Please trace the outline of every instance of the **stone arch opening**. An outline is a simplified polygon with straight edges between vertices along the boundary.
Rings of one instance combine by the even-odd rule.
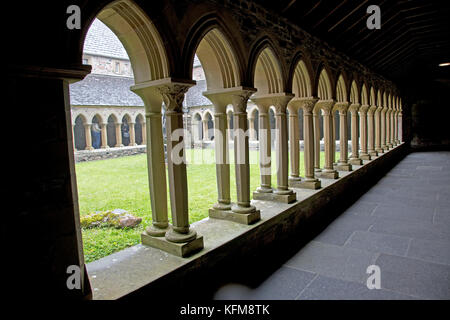
[[[134,124],[131,124],[131,119],[129,115],[127,114],[122,117],[122,119],[120,129],[122,138],[122,142],[123,146],[130,146],[131,142],[131,126]]]
[[[332,99],[333,95],[332,87],[330,77],[328,73],[324,67],[320,73],[317,90],[318,94],[318,97],[322,100],[328,100]]]
[[[116,138],[116,127],[117,119],[115,115],[110,115],[107,120],[107,143],[109,147],[115,147],[117,143]]]
[[[75,149],[78,150],[85,150],[86,146],[85,123],[86,124],[87,123],[86,119],[83,115],[79,114],[75,119],[73,132],[74,136],[74,141]]]
[[[138,114],[135,119],[135,133],[136,137],[135,137],[137,146],[138,145],[143,145],[145,140],[144,139],[145,135],[146,137],[145,126],[145,119],[143,115],[142,114]]]
[[[266,46],[259,54],[254,68],[254,87],[258,90],[256,95],[261,95],[279,93],[284,92],[283,80],[282,75],[281,69],[279,61],[274,52],[270,47]]]
[[[103,144],[101,132],[101,128],[103,124],[103,121],[100,115],[96,114],[92,119],[91,133],[92,139],[92,147],[95,149],[100,149]]]
[[[312,97],[312,91],[311,78],[306,65],[304,61],[300,60],[296,65],[293,77],[292,87],[292,91],[297,98],[304,97]]]
[[[207,86],[207,90],[230,88],[239,86],[241,82],[237,60],[233,49],[223,33],[218,28],[214,28],[207,32],[198,45],[196,49],[196,54],[200,61],[204,71]]]

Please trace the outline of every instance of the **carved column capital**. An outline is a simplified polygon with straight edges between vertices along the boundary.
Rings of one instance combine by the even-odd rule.
[[[325,114],[331,113],[332,110],[336,102],[337,101],[330,99],[332,100],[320,100],[316,103],[315,108],[319,109],[325,112],[327,113]]]
[[[378,107],[376,106],[370,106],[368,109],[368,114],[371,115],[372,115],[377,111]]]
[[[359,103],[352,103],[351,105],[350,103],[349,110],[352,114],[353,114],[358,112],[361,106]]]
[[[248,100],[250,97],[255,91],[255,90],[248,89],[244,89],[236,92],[231,93],[231,99],[233,107],[235,113],[246,113],[247,104]]]
[[[340,112],[346,112],[348,109],[350,104],[347,102],[336,102],[334,106],[334,109]]]
[[[163,99],[164,103],[166,107],[169,112],[182,112],[182,104],[186,93],[193,84],[189,83],[190,84],[180,83],[169,83],[171,84],[166,84],[158,87],[158,91],[159,91]]]
[[[370,107],[369,105],[361,105],[360,109],[359,107],[359,112],[362,114],[367,114],[368,111]]]

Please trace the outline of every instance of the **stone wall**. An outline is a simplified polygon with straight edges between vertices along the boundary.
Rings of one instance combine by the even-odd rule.
[[[142,145],[137,146],[125,147],[102,149],[89,150],[75,151],[75,163],[96,160],[108,159],[121,157],[126,156],[141,154],[146,152],[146,146]]]

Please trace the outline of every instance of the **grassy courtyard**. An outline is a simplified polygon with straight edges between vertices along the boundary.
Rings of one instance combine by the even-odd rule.
[[[146,154],[113,159],[85,162],[76,164],[76,170],[80,211],[81,216],[97,211],[111,210],[117,208],[124,209],[137,216],[142,217],[143,221],[140,226],[133,229],[98,228],[82,229],[85,258],[88,263],[133,245],[140,243],[140,234],[151,221],[151,211],[148,184]],[[213,150],[208,149],[204,150],[187,150],[188,164],[187,168],[189,200],[190,222],[195,222],[207,217],[209,208],[214,204],[217,198],[214,156]],[[250,191],[256,190],[260,182],[257,151],[250,151]],[[236,187],[234,173],[234,165],[231,165],[231,191],[232,201],[236,201]],[[275,165],[272,165],[272,184],[276,187]],[[301,154],[301,174],[303,177],[303,154]],[[320,156],[322,165],[324,161],[323,151]],[[169,220],[170,218],[170,202],[169,205]],[[230,153],[230,158],[234,157]]]

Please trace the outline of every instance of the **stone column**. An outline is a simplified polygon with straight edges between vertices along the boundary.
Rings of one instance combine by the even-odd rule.
[[[152,220],[152,224],[146,228],[145,234],[149,236],[163,238],[168,230],[169,225],[168,220],[166,171],[164,151],[162,123],[162,98],[156,87],[142,84],[131,87],[131,90],[140,96],[144,102],[145,110],[145,117],[146,121],[142,123],[142,130],[143,140],[146,144],[147,164],[150,198],[151,202]],[[145,242],[145,235],[142,235],[142,241]]]
[[[394,137],[395,145],[398,145],[399,143],[399,141],[398,136],[399,138],[398,129],[398,116],[399,112],[396,108],[394,111]]]
[[[281,96],[275,98],[275,102],[274,105],[276,109],[276,148],[277,170],[277,188],[274,192],[277,196],[282,196],[283,202],[289,203],[296,200],[296,194],[288,186],[288,139],[287,116],[286,111],[288,102],[293,98],[293,94],[281,94]]]
[[[247,117],[247,102],[249,98],[255,91],[255,89],[243,89],[232,94],[232,103],[234,111],[234,148],[235,166],[237,197],[237,203],[232,206],[232,211],[235,215],[236,221],[248,224],[252,223],[260,219],[260,211],[255,208],[250,202],[250,178],[249,155],[249,145],[247,129],[248,122]]]
[[[368,152],[370,156],[377,156],[378,154],[375,149],[375,137],[374,114],[377,110],[377,106],[371,106],[368,111],[367,114],[367,121],[368,125],[367,129],[368,133]]]
[[[72,123],[72,142],[73,150],[76,151],[77,151],[75,144],[75,130],[74,132],[75,125],[76,124]]]
[[[331,117],[332,135],[332,141],[333,141],[332,145],[333,151],[332,150],[333,160],[333,165],[334,167],[337,163],[336,162],[336,119],[335,112],[336,110],[334,106],[333,109],[331,111]]]
[[[390,117],[389,118],[390,128],[389,143],[389,147],[392,148],[393,148],[395,144],[394,133],[395,130],[394,125],[394,110],[392,109],[390,109],[389,113]]]
[[[229,113],[227,113],[227,117],[228,131],[228,138],[230,141],[233,140],[233,129],[231,127],[232,115],[231,117]],[[234,124],[233,127],[234,129]]]
[[[166,107],[166,125],[167,147],[167,161],[172,219],[172,227],[167,231],[165,236],[168,241],[178,243],[184,243],[192,241],[196,239],[197,235],[196,231],[190,228],[189,221],[188,194],[184,139],[183,118],[182,105],[185,94],[191,85],[178,83],[161,86],[159,89]]]
[[[362,165],[362,161],[360,157],[359,156],[359,143],[358,116],[358,111],[360,108],[360,104],[351,104],[349,108],[349,110],[351,113],[351,134],[352,148],[352,152],[350,156],[349,163],[353,165]]]
[[[348,162],[348,132],[347,115],[347,111],[349,107],[349,102],[338,102],[335,106],[336,110],[338,110],[340,119],[339,122],[339,126],[340,134],[339,132],[340,140],[340,158],[338,164],[337,162],[336,170],[341,171],[352,171],[352,166]]]
[[[402,120],[402,109],[400,109],[398,119],[398,131],[399,137],[398,135],[399,143],[403,143],[403,133],[402,129],[403,125]]]
[[[320,167],[320,139],[321,141],[320,134],[320,108],[317,107],[316,103],[315,106],[312,112],[313,112],[313,116],[314,136],[313,134],[314,140],[314,164],[315,172],[320,172],[322,171]]]
[[[290,180],[289,185],[290,187],[311,189],[319,189],[321,186],[321,182],[315,177],[314,162],[314,145],[315,141],[314,136],[314,132],[313,111],[318,100],[317,98],[310,97],[308,98],[294,98],[289,103],[290,110],[297,110],[296,114],[298,114],[298,109],[303,108],[303,127],[304,149],[304,157],[305,177],[302,181]]]
[[[122,122],[121,124],[120,122],[115,124],[116,136],[116,143],[115,147],[123,147],[122,140],[122,133],[121,128]]]
[[[389,138],[390,127],[389,124],[389,110],[387,107],[383,107],[382,112],[382,120],[381,118],[382,124],[382,133],[381,131],[382,142],[381,149],[382,147],[383,151],[387,151],[389,148],[388,144]]]
[[[386,147],[385,144],[385,121],[386,117],[384,108],[379,106],[375,111],[374,117],[375,125],[375,151],[378,153],[383,153]]]
[[[254,122],[254,117],[250,117],[249,119],[248,117],[249,131],[249,140],[252,141],[256,141],[256,134]]]
[[[142,145],[145,145],[147,141],[146,137],[147,136],[146,123],[147,122],[142,122],[141,124],[142,136]]]
[[[203,95],[209,99],[214,105],[214,138],[216,167],[216,176],[218,195],[218,200],[216,204],[214,204],[212,209],[210,209],[210,217],[214,217],[217,214],[221,214],[214,211],[227,211],[231,210],[230,189],[230,172],[228,138],[228,124],[226,110],[227,105],[231,103],[231,97],[229,93],[215,92],[217,93],[204,92]]]
[[[289,183],[294,182],[301,181],[299,168],[300,166],[300,160],[299,158],[300,154],[299,141],[300,143],[299,132],[298,109],[298,104],[292,104],[288,104],[289,116],[289,143],[290,159],[290,163],[291,171],[289,179]]]
[[[94,149],[92,145],[92,141],[91,128],[92,124],[90,123],[86,123],[84,124],[85,132],[85,137],[86,145],[85,150],[92,150]]]
[[[130,122],[129,125],[130,141],[130,146],[136,146],[135,129],[135,124],[134,122]]]
[[[208,121],[207,119],[203,119],[202,121],[203,131],[203,141],[209,141],[208,126]]]
[[[371,160],[371,157],[368,152],[368,139],[367,124],[368,120],[367,113],[368,115],[369,106],[367,105],[362,105],[359,110],[360,122],[360,139],[361,149],[360,156],[361,160]]]
[[[333,167],[333,134],[332,117],[331,113],[335,102],[334,100],[318,100],[320,101],[315,105],[322,110],[323,119],[324,123],[324,132],[325,154],[325,163],[324,168],[320,174],[321,177],[331,179],[337,179],[339,176],[337,171]]]
[[[101,146],[102,149],[106,149],[109,148],[107,141],[107,123],[101,123],[101,141],[102,145]]]
[[[260,168],[261,186],[257,188],[257,189],[253,196],[255,200],[256,193],[272,193],[273,191],[271,184],[271,133],[269,115],[269,109],[271,105],[271,100],[262,98],[255,98],[251,100],[257,105],[259,113],[259,149],[260,155],[259,159],[260,163]]]

